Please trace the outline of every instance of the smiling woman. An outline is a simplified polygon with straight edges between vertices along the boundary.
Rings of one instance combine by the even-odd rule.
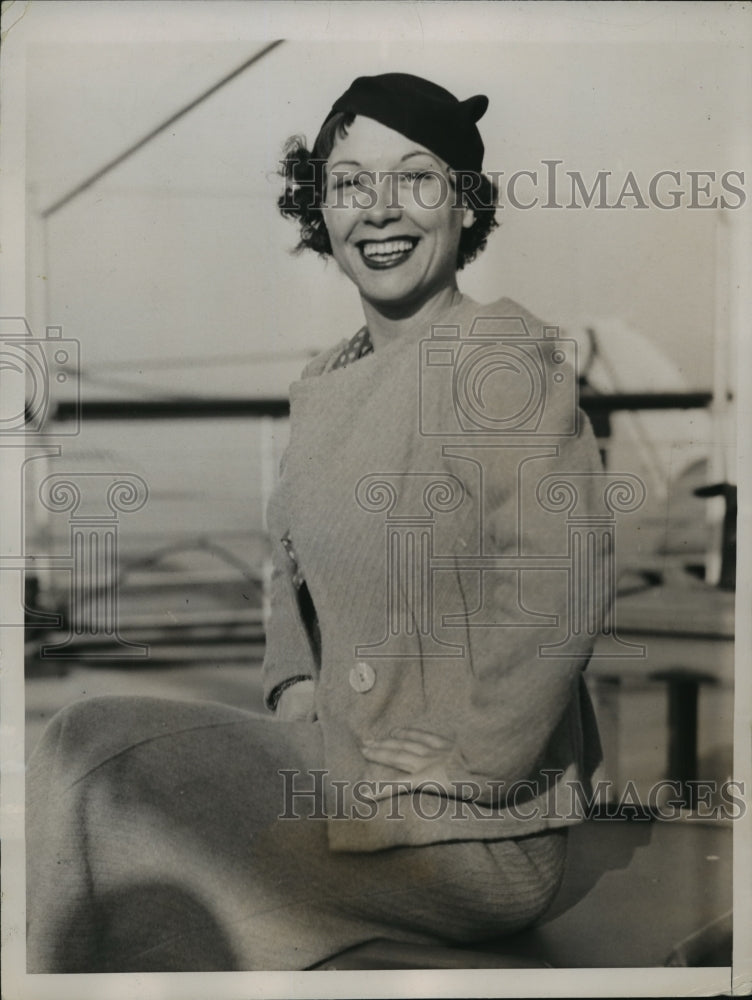
[[[321,209],[335,260],[359,290],[370,326],[380,305],[407,312],[421,309],[436,296],[456,293],[455,271],[461,232],[474,224],[474,211],[449,197],[449,167],[427,149],[416,149],[410,139],[370,118],[358,117],[334,146],[327,165],[326,201]],[[348,198],[337,197],[345,184],[354,190]],[[372,187],[357,183],[365,173]]]
[[[352,112],[333,109],[322,127],[311,151],[307,149],[304,140],[292,138],[287,145],[283,173],[287,181],[284,195],[278,200],[282,214],[301,221],[301,237],[298,250],[309,248],[325,256],[333,253],[330,239],[321,208],[328,201],[326,187],[336,190],[332,206],[346,207],[348,202],[338,193],[349,187],[359,187],[363,193],[349,202],[352,206],[373,207],[377,196],[375,185],[378,175],[357,163],[340,162],[331,158],[335,143],[345,138],[355,118]],[[413,121],[421,137],[428,139],[428,145],[411,143],[414,150],[406,164],[401,162],[396,170],[388,172],[390,202],[400,204],[400,190],[407,184],[420,207],[437,206],[445,201],[458,206],[468,205],[474,209],[473,222],[461,235],[456,262],[457,270],[472,261],[485,246],[488,235],[497,225],[495,214],[497,191],[495,184],[481,171],[483,148],[471,150],[469,161],[467,149],[460,149],[460,160],[453,157],[455,164],[468,161],[472,166],[448,171],[445,158],[430,150],[442,149],[446,155],[451,155],[453,149],[446,143],[458,141],[445,131],[432,135],[426,132],[425,126]],[[347,93],[352,92],[360,80],[403,80],[408,89],[414,88],[417,78],[402,74],[387,74],[379,78],[360,78]],[[424,80],[420,84],[440,101],[451,96],[448,92]],[[426,178],[438,183],[439,191],[437,197],[427,197]],[[487,106],[486,98],[478,98],[471,113],[480,117]],[[361,122],[381,123],[384,116],[376,107],[373,117],[361,116]],[[476,147],[481,140],[472,136],[467,145]],[[424,162],[422,166],[415,166],[412,155]]]
[[[566,836],[599,759],[598,736],[582,676],[610,593],[560,569],[567,543],[566,500],[583,516],[594,506],[600,460],[588,422],[576,409],[575,377],[564,341],[509,298],[482,307],[461,293],[456,272],[482,248],[494,224],[492,187],[482,173],[483,144],[476,125],[489,103],[480,95],[461,101],[433,83],[403,73],[358,78],[332,106],[310,154],[301,139],[288,146],[281,210],[301,223],[301,246],[332,257],[359,293],[366,325],[314,359],[291,389],[290,444],[266,515],[275,558],[264,664],[265,718],[225,707],[128,698],[85,701],[57,715],[34,755],[29,770],[29,970],[39,972],[308,968],[355,944],[383,936],[416,942],[474,943],[518,930],[546,912],[563,876]]]

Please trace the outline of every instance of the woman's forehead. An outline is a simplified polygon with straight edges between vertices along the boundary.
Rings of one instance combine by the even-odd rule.
[[[367,168],[376,168],[382,166],[395,166],[405,159],[429,159],[439,166],[445,166],[444,161],[434,153],[414,140],[370,118],[357,115],[343,137],[338,134],[328,159],[329,169],[354,164]]]

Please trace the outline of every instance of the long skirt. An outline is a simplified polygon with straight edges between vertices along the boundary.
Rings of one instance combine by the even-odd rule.
[[[530,924],[548,908],[563,876],[567,837],[561,829],[518,839],[449,842],[364,853],[330,852],[320,805],[301,795],[299,819],[286,819],[282,771],[323,768],[323,747],[319,724],[281,721],[212,703],[186,703],[152,698],[105,698],[86,699],[56,714],[29,762],[27,800],[28,972],[296,970],[309,968],[354,945],[382,937],[417,943],[462,945],[496,938]]]

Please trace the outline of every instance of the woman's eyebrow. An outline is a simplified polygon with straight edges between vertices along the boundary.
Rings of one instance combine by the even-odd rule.
[[[331,172],[335,167],[345,165],[349,165],[358,167],[362,165],[358,161],[350,160],[341,160],[337,161],[328,168]]]
[[[408,159],[412,157],[419,156],[424,156],[430,159],[436,159],[429,151],[425,150],[416,150],[406,154],[401,158],[400,162],[403,162]]]
[[[426,157],[432,160],[436,159],[428,150],[416,150],[408,153],[401,157],[399,161],[401,164],[412,157],[421,156]],[[361,167],[362,165],[359,161],[353,160],[340,160],[329,166],[329,170],[331,171],[340,166],[350,166]]]

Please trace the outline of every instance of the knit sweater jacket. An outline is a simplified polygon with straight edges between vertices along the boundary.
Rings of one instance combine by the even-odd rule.
[[[581,519],[595,510],[600,459],[588,420],[576,407],[573,344],[556,342],[552,331],[509,298],[484,306],[465,298],[442,318],[441,328],[417,329],[346,367],[331,369],[346,341],[316,357],[291,387],[291,438],[267,517],[275,557],[263,678],[266,698],[285,679],[308,674],[315,680],[315,709],[324,740],[327,773],[298,777],[302,789],[323,781],[330,847],[335,850],[365,851],[462,839],[518,837],[578,820],[600,753],[597,728],[583,677],[609,590],[567,568],[572,554],[566,521],[573,507],[555,503],[557,478],[576,484],[576,513]],[[449,737],[455,745],[447,768],[451,786],[415,792],[397,783],[385,798],[374,797],[379,783],[407,777],[363,758],[363,740],[386,738],[397,727],[412,727]],[[320,646],[313,642],[283,538],[290,537],[318,619]],[[588,627],[572,629],[574,607],[589,607]]]

